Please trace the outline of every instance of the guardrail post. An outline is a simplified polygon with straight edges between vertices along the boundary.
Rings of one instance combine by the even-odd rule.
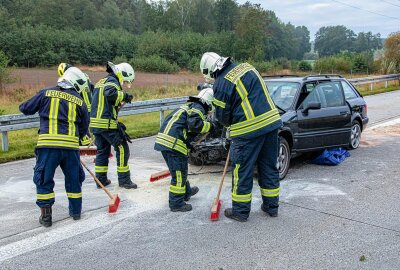
[[[385,88],[388,88],[388,81],[385,81]]]
[[[162,110],[160,110],[160,127],[161,127],[164,120],[164,111]]]
[[[7,152],[8,150],[8,133],[7,131],[3,131],[2,134],[2,150],[3,152]]]
[[[373,83],[370,83],[370,91],[373,91]]]

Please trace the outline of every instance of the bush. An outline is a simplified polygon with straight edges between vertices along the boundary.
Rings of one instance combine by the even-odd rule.
[[[122,56],[117,56],[111,61],[115,64],[123,63],[128,62],[128,60],[126,56],[124,55],[120,55]]]
[[[316,72],[323,73],[349,73],[352,67],[352,63],[350,59],[346,59],[345,57],[331,56],[330,57],[326,57],[318,59],[315,63],[314,69]]]
[[[197,72],[200,71],[200,59],[202,58],[198,57],[193,57],[190,61],[188,65],[188,69],[193,72]]]
[[[3,88],[3,84],[7,83],[10,79],[10,74],[8,69],[7,69],[9,61],[8,57],[6,56],[4,52],[0,50],[0,92],[2,92]]]
[[[273,67],[271,62],[257,62],[247,61],[251,64],[261,73],[265,73],[271,70],[272,68]]]
[[[298,65],[298,69],[301,71],[305,71],[307,72],[312,71],[312,67],[310,63],[307,61],[303,61],[305,60],[301,61],[300,61]]]
[[[140,57],[131,59],[130,62],[134,69],[137,70],[148,72],[172,73],[176,73],[180,70],[179,66],[175,63],[171,63],[167,60],[157,55],[150,55],[152,56],[144,57]]]

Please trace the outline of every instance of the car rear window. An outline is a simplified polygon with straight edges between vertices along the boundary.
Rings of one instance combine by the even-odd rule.
[[[344,81],[341,81],[342,86],[346,100],[356,98],[358,97],[358,95],[348,83]]]

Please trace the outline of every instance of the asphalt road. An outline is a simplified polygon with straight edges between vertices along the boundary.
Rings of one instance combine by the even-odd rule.
[[[400,269],[400,196],[398,192],[400,185],[398,154],[400,150],[400,124],[388,123],[386,127],[365,130],[361,147],[351,152],[351,156],[337,167],[328,167],[309,164],[304,160],[295,161],[286,179],[282,183],[281,207],[278,219],[268,217],[259,209],[261,200],[256,182],[254,182],[252,210],[248,223],[238,223],[223,217],[223,208],[230,206],[230,181],[226,181],[222,194],[223,203],[220,221],[209,222],[210,207],[217,190],[220,173],[206,173],[221,170],[221,166],[204,167],[190,167],[192,184],[199,186],[201,192],[190,200],[195,210],[188,213],[171,213],[168,208],[168,180],[162,180],[155,183],[148,182],[149,174],[166,168],[159,153],[152,150],[154,138],[147,138],[133,141],[130,164],[133,176],[140,188],[132,191],[120,190],[113,182],[111,192],[119,192],[123,200],[117,213],[111,216],[107,214],[107,198],[88,177],[84,184],[84,212],[81,221],[74,221],[68,218],[67,201],[60,172],[56,176],[56,202],[54,210],[55,222],[51,228],[40,227],[37,221],[39,210],[34,204],[35,190],[32,178],[33,159],[0,165],[0,269],[103,269],[107,268],[126,269]],[[400,91],[367,97],[371,126],[400,114]],[[112,180],[116,178],[115,158],[110,168]]]

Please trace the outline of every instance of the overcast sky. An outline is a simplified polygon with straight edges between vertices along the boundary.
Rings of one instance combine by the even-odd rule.
[[[263,8],[274,11],[278,18],[285,23],[290,22],[296,26],[304,25],[309,29],[311,40],[314,40],[315,34],[321,26],[326,26],[343,25],[357,33],[370,31],[374,34],[380,33],[382,37],[387,37],[389,33],[400,31],[400,0],[323,0],[319,1],[307,0],[251,0],[250,3],[257,3],[261,4]],[[238,0],[241,5],[247,0]]]

